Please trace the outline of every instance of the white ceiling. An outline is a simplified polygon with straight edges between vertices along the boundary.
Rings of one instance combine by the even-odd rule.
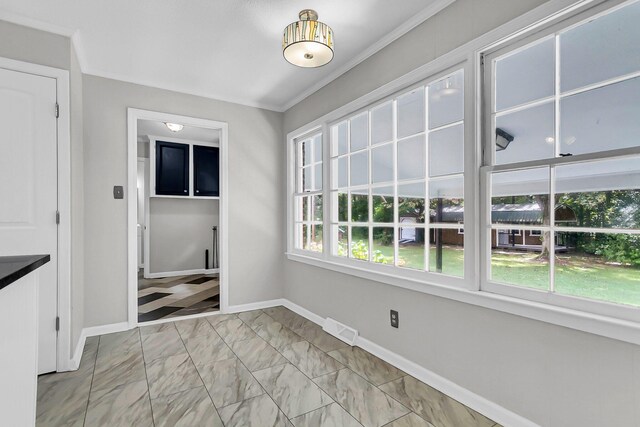
[[[185,126],[180,132],[173,132],[169,130],[163,122],[148,120],[138,120],[137,126],[138,142],[148,142],[149,140],[147,136],[177,138],[195,141],[210,142],[219,142],[220,136],[220,130],[202,128],[191,126]]]
[[[307,0],[303,2],[290,0],[56,0],[0,0],[0,19],[72,36],[79,54],[83,72],[218,99],[282,111],[304,98],[454,1],[450,0],[404,0],[400,2],[385,0]],[[335,58],[329,65],[315,69],[302,69],[289,64],[282,58],[281,45],[282,33],[285,26],[297,19],[298,12],[305,8],[314,8],[319,14],[319,19],[333,27],[335,38]]]

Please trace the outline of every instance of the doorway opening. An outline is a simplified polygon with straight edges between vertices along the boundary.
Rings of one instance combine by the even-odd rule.
[[[226,123],[160,113],[129,109],[129,323],[131,327],[139,323],[171,321],[178,318],[202,316],[226,309],[226,268],[227,254],[226,231],[226,183],[227,127]]]

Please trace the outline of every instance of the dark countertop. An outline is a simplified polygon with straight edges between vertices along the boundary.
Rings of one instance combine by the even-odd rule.
[[[0,256],[0,290],[40,267],[50,261],[50,255],[25,255],[23,256]]]

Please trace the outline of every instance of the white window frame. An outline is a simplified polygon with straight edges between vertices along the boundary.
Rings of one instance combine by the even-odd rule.
[[[351,162],[347,162],[347,172],[348,186],[343,188],[329,188],[329,209],[334,209],[331,193],[335,192],[347,194],[347,221],[338,221],[340,224],[329,221],[331,226],[345,227],[349,230],[347,242],[348,257],[334,255],[333,246],[327,257],[334,262],[360,267],[363,261],[374,268],[382,267],[395,270],[392,274],[411,277],[427,282],[430,275],[437,275],[435,281],[452,279],[459,282],[457,286],[462,286],[464,277],[450,275],[445,272],[423,271],[387,264],[374,263],[372,255],[374,251],[373,228],[392,228],[394,235],[394,260],[398,261],[399,249],[397,234],[402,226],[398,212],[398,186],[417,183],[425,185],[425,222],[405,226],[424,230],[425,241],[424,262],[427,269],[430,264],[430,230],[445,229],[464,229],[464,223],[431,223],[430,216],[429,182],[465,177],[465,172],[429,177],[429,134],[466,123],[466,95],[463,119],[429,129],[429,85],[447,78],[460,71],[464,72],[464,66],[450,68],[383,98],[378,101],[328,123],[329,135],[329,147],[334,146],[332,128],[342,123],[347,123],[348,134],[350,130],[350,120],[365,114],[368,118],[368,145],[362,149],[332,156],[330,149],[328,164],[330,174],[335,173],[332,169],[334,159],[349,158],[354,154],[366,152],[368,156],[368,184],[350,186]],[[423,89],[425,106],[424,111],[424,129],[420,132],[397,139],[397,100],[417,89]],[[397,155],[398,143],[417,136],[423,136],[425,143],[425,175],[419,178],[398,180]],[[371,140],[371,112],[390,102],[392,106],[392,139],[373,144]],[[373,222],[373,200],[375,189],[393,188],[394,208],[393,221],[387,223]],[[388,145],[392,146],[393,177],[391,181],[373,183],[373,150]],[[354,227],[361,227],[370,229],[368,241],[368,260],[362,260],[351,257],[350,251],[352,238],[351,231]],[[367,192],[369,207],[368,211],[370,216],[366,222],[351,222],[351,193],[358,190]],[[330,243],[335,246],[336,241]],[[330,231],[332,239],[333,230]]]
[[[325,138],[325,134],[322,127],[316,128],[297,137],[292,140],[292,160],[288,162],[292,168],[293,184],[292,191],[289,192],[288,201],[290,205],[290,220],[287,225],[290,233],[289,251],[315,257],[321,257],[322,253],[326,251],[326,230],[325,226],[324,215],[326,208],[326,199],[324,198],[325,178],[326,173],[324,169],[324,152],[326,144]],[[313,208],[311,203],[308,204],[309,212],[309,220],[305,221],[297,221],[295,200],[300,197],[309,197],[311,201],[314,196],[323,196],[323,218],[322,222],[323,230],[323,248],[322,252],[314,251],[296,247],[296,241],[298,237],[298,225],[300,224],[308,226],[317,222],[312,219],[313,213]],[[297,146],[304,141],[314,138],[319,135],[321,137],[322,145],[322,157],[319,162],[315,157],[315,150],[311,151],[311,162],[307,165],[302,166],[302,155]],[[319,164],[323,164],[322,183],[322,189],[318,190],[313,185],[313,190],[305,191],[303,187],[299,193],[297,190],[298,181],[302,185],[302,175],[305,168],[314,170],[312,175],[315,181],[315,167]]]
[[[484,96],[482,100],[484,109],[484,164],[481,168],[481,201],[482,205],[481,220],[481,290],[502,295],[588,312],[598,315],[610,316],[634,322],[640,322],[640,309],[630,306],[575,296],[563,295],[554,293],[555,256],[549,258],[550,286],[548,291],[491,281],[491,234],[495,230],[507,229],[508,224],[491,224],[491,192],[490,177],[493,172],[524,170],[535,167],[549,167],[549,206],[555,206],[555,168],[560,165],[571,164],[587,164],[592,161],[622,158],[640,154],[640,147],[626,148],[571,156],[495,165],[495,141],[495,118],[494,109],[496,92],[494,86],[496,60],[523,50],[534,44],[553,37],[556,37],[556,74],[554,95],[543,99],[525,103],[496,113],[500,115],[543,103],[555,102],[555,126],[556,156],[559,156],[560,110],[560,100],[565,97],[634,78],[640,77],[640,70],[631,74],[590,85],[561,94],[559,84],[560,35],[588,21],[615,11],[638,0],[620,1],[606,8],[600,6],[575,15],[535,33],[530,33],[516,41],[493,49],[484,53]],[[512,226],[531,231],[536,230],[544,232],[548,231],[555,235],[559,232],[588,232],[612,234],[640,234],[640,230],[564,227],[555,224],[555,209],[550,209],[550,225]],[[555,253],[555,237],[550,242],[550,253]]]
[[[640,322],[621,319],[615,305],[609,314],[597,314],[577,304],[574,309],[542,302],[489,292],[480,289],[481,279],[486,269],[481,263],[480,251],[487,251],[480,245],[481,237],[485,242],[485,230],[481,231],[479,218],[486,222],[489,212],[480,208],[480,199],[487,197],[481,189],[486,189],[486,172],[465,174],[465,282],[462,287],[437,278],[435,274],[428,281],[395,275],[382,266],[361,263],[357,266],[346,265],[293,250],[292,227],[287,227],[287,255],[288,260],[410,290],[574,329],[640,345]],[[482,155],[483,124],[483,84],[482,63],[484,54],[563,20],[567,23],[578,22],[585,11],[593,15],[621,4],[626,0],[550,0],[540,6],[485,34],[386,84],[355,100],[337,108],[306,124],[302,125],[287,134],[287,166],[288,174],[287,187],[289,196],[294,187],[291,181],[292,173],[292,139],[321,128],[324,135],[328,135],[328,124],[372,104],[421,80],[427,79],[447,69],[463,66],[465,74],[465,171],[480,171]],[[288,225],[293,222],[291,197],[287,197],[287,209]],[[324,189],[329,190],[329,175],[324,168]],[[329,145],[324,138],[325,165],[329,157]],[[324,230],[328,229],[329,216],[325,215]],[[327,254],[328,246],[325,241],[324,247]]]

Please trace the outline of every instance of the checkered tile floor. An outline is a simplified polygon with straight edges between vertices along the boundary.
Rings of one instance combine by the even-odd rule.
[[[140,278],[138,282],[138,322],[144,322],[166,318],[170,318],[193,314],[219,311],[219,277],[215,275],[191,275],[187,276],[173,277],[155,279],[148,279]]]

